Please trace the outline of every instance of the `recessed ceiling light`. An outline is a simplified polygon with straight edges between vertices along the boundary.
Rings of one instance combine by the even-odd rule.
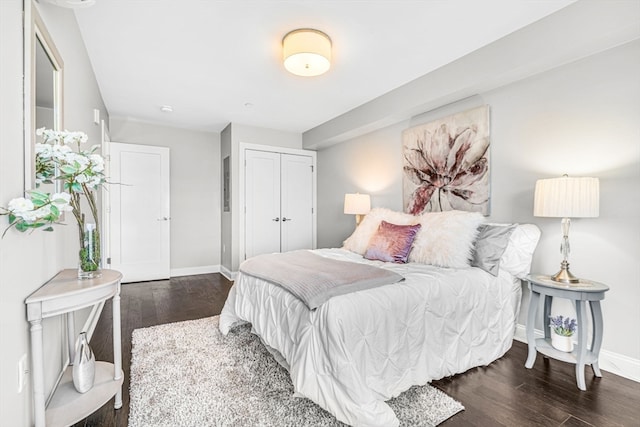
[[[163,113],[164,112],[168,113],[173,112],[173,107],[168,105],[165,105],[160,108],[160,109]]]

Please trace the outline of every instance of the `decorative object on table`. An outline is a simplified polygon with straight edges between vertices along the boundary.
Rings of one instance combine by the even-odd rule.
[[[403,130],[403,201],[404,211],[415,215],[424,212],[459,210],[480,212],[489,215],[489,150],[490,142],[489,107],[484,106],[452,115],[430,123]]]
[[[0,214],[8,215],[9,225],[5,232],[12,227],[22,232],[32,229],[41,228],[46,231],[53,231],[53,224],[58,224],[64,211],[70,211],[76,220],[79,233],[79,278],[94,278],[100,276],[100,237],[97,206],[95,193],[105,181],[104,170],[104,159],[97,152],[99,145],[95,145],[88,150],[82,150],[80,145],[88,140],[87,135],[81,132],[58,131],[41,128],[35,133],[43,138],[43,142],[36,144],[36,185],[62,182],[63,191],[52,194],[40,191],[28,191],[30,199],[22,197],[11,200],[6,208],[2,208]],[[86,221],[82,208],[84,198],[91,213],[92,220]],[[70,148],[70,144],[76,144],[77,152]],[[85,242],[89,242],[90,247],[85,247]]]
[[[344,203],[344,214],[353,214],[357,216],[355,218],[356,222],[356,226],[358,226],[366,214],[370,213],[371,207],[370,196],[366,194],[358,194],[360,193],[351,194],[347,193],[349,194],[345,194]]]
[[[100,277],[101,273],[100,250],[100,245],[99,234],[96,228],[96,225],[92,223],[85,223],[83,246],[80,249],[79,260],[78,277],[82,279],[87,278],[93,278]]]
[[[573,342],[572,337],[577,329],[577,320],[568,317],[564,318],[562,315],[554,316],[550,316],[550,327],[552,330],[551,339],[552,337],[552,346],[560,351],[569,352],[573,351]]]
[[[564,283],[579,283],[579,279],[570,272],[568,258],[570,251],[569,238],[570,218],[576,218],[599,217],[599,182],[598,178],[582,177],[571,177],[565,175],[559,178],[543,179],[536,181],[534,200],[534,217],[551,217],[562,218],[561,227],[563,236],[560,249],[563,256],[560,271],[551,277],[553,281]]]
[[[80,393],[85,393],[93,387],[95,376],[95,358],[87,340],[86,332],[81,332],[78,337],[75,348],[75,355],[73,363],[72,373],[73,383],[76,390]]]

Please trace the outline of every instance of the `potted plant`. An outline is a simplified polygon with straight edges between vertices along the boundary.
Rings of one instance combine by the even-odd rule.
[[[550,316],[550,327],[552,330],[551,339],[552,337],[552,346],[557,349],[564,352],[571,352],[573,349],[573,342],[572,337],[577,328],[577,320],[568,317],[564,318],[561,314],[557,316]]]
[[[9,227],[4,231],[3,236],[11,226],[21,232],[38,228],[48,231],[53,231],[53,225],[58,224],[64,211],[70,211],[78,224],[79,250],[79,258],[78,277],[82,279],[100,277],[101,273],[100,258],[100,230],[98,222],[98,207],[95,193],[105,181],[103,157],[98,153],[98,145],[84,151],[80,146],[89,139],[83,132],[58,131],[41,128],[35,133],[43,138],[43,142],[35,144],[36,184],[62,182],[63,192],[52,194],[35,190],[27,191],[29,198],[21,197],[11,200],[6,208],[0,206],[0,215],[8,215]],[[92,216],[85,216],[82,210],[87,205]]]

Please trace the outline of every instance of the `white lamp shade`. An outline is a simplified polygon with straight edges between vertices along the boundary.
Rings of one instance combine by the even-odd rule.
[[[357,194],[345,194],[344,205],[344,213],[349,214],[364,215],[370,212],[371,209],[370,196],[366,194]]]
[[[301,76],[316,76],[324,73],[328,71],[331,65],[331,40],[326,34],[320,31],[312,29],[299,29],[289,32],[283,39],[283,53],[284,65],[287,70],[293,74]]]
[[[534,205],[534,216],[539,217],[557,217],[564,218],[599,217],[599,181],[597,178],[583,177],[573,177],[563,176],[563,177],[548,179],[542,179],[537,181],[535,186]]]

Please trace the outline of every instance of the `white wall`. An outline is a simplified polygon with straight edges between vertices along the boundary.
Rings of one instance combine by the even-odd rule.
[[[118,117],[110,117],[110,138],[114,142],[170,147],[171,235],[171,275],[176,276],[186,274],[219,271],[220,259],[221,224],[220,209],[221,189],[219,184],[221,163],[220,156],[220,135],[216,133],[183,129]]]
[[[30,381],[21,394],[17,393],[17,366],[19,358],[30,351],[28,328],[24,299],[62,269],[77,267],[77,231],[72,218],[67,227],[60,227],[53,233],[36,232],[24,235],[11,229],[0,242],[0,349],[0,415],[3,425],[27,426],[32,424],[31,391]],[[0,205],[5,206],[9,200],[22,195],[24,170],[23,161],[23,43],[22,0],[2,0],[0,4],[0,55],[2,62],[0,69],[0,168]],[[100,109],[103,117],[108,117],[72,11],[39,3],[40,13],[64,61],[64,121],[66,129],[85,131],[92,142],[100,142],[100,129],[92,124],[93,108]],[[43,323],[45,333],[46,383],[47,389],[53,384],[64,355],[59,319]],[[81,324],[86,317],[86,311],[75,320]],[[4,230],[6,219],[2,216],[0,229]]]
[[[535,223],[542,229],[542,237],[534,257],[533,270],[549,274],[558,270],[561,259],[558,249],[561,235],[558,219],[533,217],[533,189],[537,179],[558,176],[565,173],[575,176],[593,176],[601,179],[600,218],[573,220],[571,234],[571,270],[578,276],[604,282],[611,287],[603,303],[604,329],[603,351],[629,358],[636,370],[640,361],[640,334],[630,334],[629,330],[640,325],[640,193],[640,78],[640,40],[624,45],[418,116],[318,152],[318,186],[319,204],[318,231],[320,247],[339,246],[354,228],[353,216],[342,214],[343,193],[357,191],[371,193],[373,205],[402,210],[401,133],[403,129],[479,105],[488,104],[491,108],[491,213],[489,221]],[[520,324],[526,323],[523,309]],[[525,289],[524,308],[529,298]]]

